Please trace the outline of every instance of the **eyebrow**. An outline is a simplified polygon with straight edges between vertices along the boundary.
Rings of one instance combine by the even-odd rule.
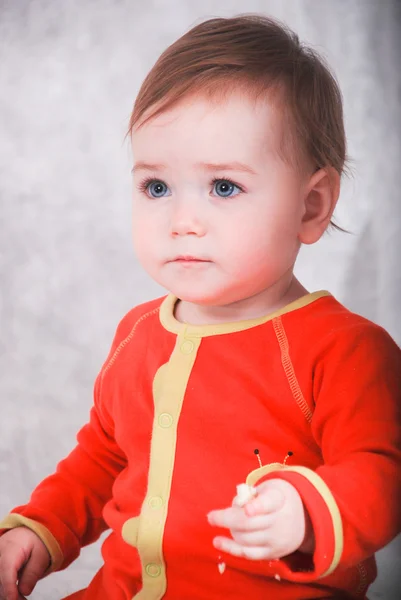
[[[148,171],[162,170],[166,168],[166,166],[162,164],[148,163],[147,163],[143,161],[139,161],[134,164],[134,165],[131,172],[133,173],[137,171],[143,170]]]
[[[256,175],[256,172],[252,168],[245,164],[236,161],[229,163],[197,163],[196,166],[201,169],[209,171],[233,171],[249,173],[249,174]],[[132,169],[132,173],[142,170],[149,171],[158,171],[166,169],[166,165],[159,163],[160,164],[152,163],[147,163],[143,161],[139,161],[134,164]]]

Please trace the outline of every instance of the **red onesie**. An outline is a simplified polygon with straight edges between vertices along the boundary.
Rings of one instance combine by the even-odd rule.
[[[134,308],[120,323],[109,355],[96,381],[90,420],[79,432],[77,446],[35,490],[28,505],[17,507],[0,525],[2,531],[25,524],[41,537],[53,558],[50,572],[66,568],[78,555],[81,547],[95,541],[106,528],[111,530],[102,547],[104,564],[87,589],[70,596],[76,600],[214,600],[331,598],[345,592],[352,598],[363,598],[376,573],[374,553],[401,532],[401,352],[385,330],[348,311],[326,291],[308,295],[267,317],[235,323],[204,326],[183,325],[174,318],[175,297],[170,296]],[[269,478],[285,479],[297,488],[311,517],[316,543],[313,557],[299,552],[275,561],[253,561],[218,553],[211,544],[214,536],[227,533],[209,526],[206,516],[210,510],[230,506],[239,482],[254,483]],[[260,469],[253,449],[258,448],[263,465]],[[218,562],[227,564],[224,573],[219,573]]]

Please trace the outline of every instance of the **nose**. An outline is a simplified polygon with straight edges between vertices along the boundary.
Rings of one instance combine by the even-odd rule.
[[[176,199],[172,208],[171,221],[171,236],[176,237],[190,235],[201,237],[206,234],[204,218],[202,218],[202,211],[195,201],[182,199],[180,200]]]

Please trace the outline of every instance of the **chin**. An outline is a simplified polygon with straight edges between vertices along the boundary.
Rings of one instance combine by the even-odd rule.
[[[188,293],[176,293],[172,292],[176,297],[185,302],[202,306],[215,306],[223,303],[224,302],[219,302],[219,298],[214,296],[205,296],[204,294]]]
[[[215,290],[216,291],[205,292],[205,290],[184,289],[178,287],[170,290],[171,293],[182,301],[201,306],[223,306],[228,304],[233,301],[227,294],[221,293]]]

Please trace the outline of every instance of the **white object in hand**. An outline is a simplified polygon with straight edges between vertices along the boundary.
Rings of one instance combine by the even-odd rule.
[[[246,484],[238,484],[237,487],[237,494],[234,500],[235,505],[242,507],[246,505],[252,498],[256,496],[257,493],[255,488]]]

